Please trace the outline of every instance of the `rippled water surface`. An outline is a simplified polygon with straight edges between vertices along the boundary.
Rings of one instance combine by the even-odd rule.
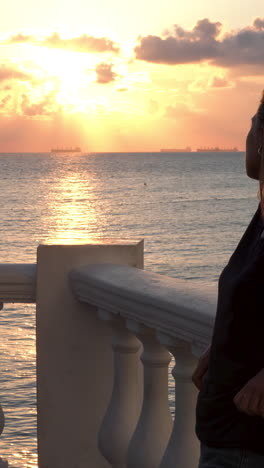
[[[145,239],[145,268],[160,273],[193,281],[216,282],[220,272],[238,241],[257,206],[257,184],[244,175],[244,153],[204,154],[195,153],[177,154],[141,153],[132,154],[100,154],[71,156],[42,154],[0,154],[1,180],[1,225],[0,248],[2,263],[32,263],[36,261],[36,249],[38,244],[46,241],[60,243],[81,243],[95,237],[119,237]],[[35,305],[7,305],[1,313],[1,338],[0,342],[1,364],[1,401],[5,409],[6,427],[1,439],[0,456],[8,458],[11,467],[36,467],[35,348]]]

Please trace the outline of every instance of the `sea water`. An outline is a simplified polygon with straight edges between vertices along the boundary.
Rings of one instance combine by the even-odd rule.
[[[145,269],[158,273],[201,283],[215,282],[257,207],[257,183],[246,176],[244,168],[244,153],[111,153],[68,155],[55,155],[40,153],[16,154],[0,154],[1,182],[0,254],[2,263],[34,263],[36,259],[36,248],[41,242],[74,243],[89,242],[91,238],[103,239],[103,237],[145,239]],[[6,427],[1,439],[0,456],[7,458],[11,467],[37,467],[36,448],[35,346],[35,305],[7,305],[1,310],[0,371],[0,398],[6,414]]]

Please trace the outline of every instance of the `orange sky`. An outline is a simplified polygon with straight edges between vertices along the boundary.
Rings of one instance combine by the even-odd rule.
[[[264,45],[264,18],[261,14],[263,0],[232,1],[231,8],[228,1],[186,0],[180,6],[173,0],[165,0],[161,3],[148,0],[134,0],[129,9],[122,0],[97,0],[96,7],[83,0],[76,0],[70,4],[60,0],[46,0],[42,5],[32,0],[10,0],[4,8],[5,24],[1,27],[0,94],[0,151],[49,151],[53,145],[80,145],[84,151],[157,151],[163,147],[178,147],[208,145],[236,146],[243,150],[247,130],[258,103],[263,86]]]

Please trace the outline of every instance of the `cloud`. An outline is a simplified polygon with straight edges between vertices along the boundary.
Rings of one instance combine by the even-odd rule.
[[[176,64],[186,64],[204,62],[208,62],[214,65],[230,68],[242,66],[255,66],[259,67],[264,65],[264,19],[256,18],[251,26],[234,31],[221,35],[222,29],[221,23],[217,22],[211,22],[208,18],[198,21],[192,30],[188,31],[177,25],[174,26],[173,31],[167,32],[162,37],[149,35],[145,37],[140,38],[139,43],[135,49],[135,54],[137,59],[151,62],[171,65]]]
[[[136,58],[147,61],[152,62],[168,64],[181,64],[198,62],[207,59],[212,59],[216,56],[217,52],[218,43],[216,39],[220,32],[221,27],[221,23],[212,23],[207,19],[199,20],[192,31],[187,31],[175,24],[173,33],[164,38],[156,36],[149,36],[141,38],[140,43],[135,49]]]
[[[197,78],[188,85],[188,91],[190,91],[192,93],[196,93],[200,94],[207,93],[208,91],[209,83],[208,79]]]
[[[0,109],[1,111],[6,110],[7,106],[11,99],[12,98],[11,95],[7,95],[3,97],[0,101]]]
[[[105,37],[98,38],[93,36],[89,36],[84,34],[80,36],[65,39],[60,36],[56,31],[49,36],[45,37],[42,41],[32,36],[24,36],[23,34],[19,34],[10,38],[9,42],[15,43],[22,42],[26,42],[30,41],[37,45],[46,47],[51,48],[62,49],[71,51],[84,52],[108,52],[119,53],[120,48],[116,43],[109,39]]]
[[[264,42],[264,30],[257,28],[254,25],[250,28],[246,28],[234,33],[227,34],[219,44],[218,55],[214,58],[213,63],[214,64],[229,68],[241,66],[264,66],[264,50],[263,46]]]
[[[9,38],[8,43],[23,43],[32,41],[33,37],[30,35],[24,35],[23,33],[19,33],[16,35],[14,35]]]
[[[200,94],[207,93],[213,88],[214,89],[223,89],[234,88],[235,86],[235,82],[230,80],[226,77],[222,75],[215,75],[215,74],[207,78],[198,78],[190,83],[188,86],[188,90],[192,93],[196,93]]]
[[[31,35],[27,35],[20,33],[13,35],[7,40],[5,42],[10,44],[31,42],[36,45],[51,48],[62,49],[71,51],[84,52],[106,52],[119,53],[120,49],[119,45],[111,40],[105,37],[100,37],[100,38],[84,34],[80,36],[69,38],[62,38],[59,33],[55,32],[48,36],[43,39],[39,39]]]
[[[102,84],[107,84],[111,82],[114,82],[119,75],[114,72],[113,69],[113,64],[110,64],[102,62],[103,63],[98,64],[95,70],[96,72],[96,82]]]
[[[41,43],[41,45],[52,48],[59,48],[67,50],[82,52],[111,52],[118,53],[119,49],[118,45],[109,39],[104,37],[98,38],[92,36],[82,35],[77,37],[66,39],[61,38],[58,33],[54,32],[51,36],[45,38]]]
[[[218,37],[221,31],[221,23],[219,22],[212,23],[206,18],[202,20],[199,20],[195,26],[192,31],[187,31],[177,25],[174,26],[175,35],[181,38],[189,39],[192,41],[203,40],[207,41],[209,39],[214,39]]]
[[[230,88],[234,87],[234,82],[231,81],[226,78],[219,76],[213,76],[209,83],[211,88]]]
[[[260,30],[264,29],[264,19],[258,18],[257,17],[254,21],[253,25],[255,29]]]
[[[31,79],[30,75],[22,71],[14,65],[10,64],[0,64],[0,82],[2,82],[10,80],[14,80],[27,81]]]
[[[24,93],[21,96],[20,108],[21,114],[28,117],[43,116],[50,116],[59,111],[60,107],[58,103],[57,104],[55,99],[56,95],[56,91],[51,91],[51,92],[42,97],[41,99],[36,102],[32,101],[28,95]]]

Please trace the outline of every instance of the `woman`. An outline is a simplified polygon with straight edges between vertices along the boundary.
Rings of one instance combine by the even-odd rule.
[[[201,442],[201,452],[199,468],[264,468],[264,269],[264,195],[262,177],[263,170],[262,165],[262,149],[264,121],[264,94],[257,113],[252,120],[252,126],[247,137],[246,152],[246,170],[249,177],[260,180],[260,204],[247,229],[219,279],[218,302],[213,336],[211,346],[200,359],[193,376],[193,381],[199,390],[196,415],[196,433]]]

